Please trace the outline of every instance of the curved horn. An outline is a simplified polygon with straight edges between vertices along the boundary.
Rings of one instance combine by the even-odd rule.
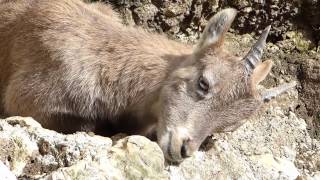
[[[252,72],[258,63],[261,62],[261,58],[263,53],[263,51],[266,45],[266,40],[271,27],[271,25],[267,26],[269,27],[266,27],[257,41],[244,58],[245,64],[246,69],[249,74],[252,73]]]
[[[288,91],[293,88],[296,87],[297,83],[295,81],[291,81],[293,82],[283,84],[279,86],[266,90],[261,93],[261,100],[264,100],[262,101],[267,102],[284,92]]]

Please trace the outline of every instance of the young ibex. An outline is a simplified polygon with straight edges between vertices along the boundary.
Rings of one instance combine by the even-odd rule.
[[[263,102],[272,98],[294,86],[294,82],[262,92],[257,92],[256,87],[268,74],[272,65],[271,60],[260,61],[270,27],[267,27],[245,58],[238,58],[222,50],[224,36],[236,14],[236,9],[224,9],[211,18],[198,43],[195,47],[170,40],[164,36],[150,33],[137,28],[124,26],[109,7],[101,4],[86,4],[79,0],[0,0],[0,84],[3,109],[6,115],[32,116],[45,127],[67,133],[78,131],[95,131],[106,123],[108,127],[119,128],[131,125],[136,126],[142,135],[150,126],[155,126],[158,142],[168,160],[178,162],[192,154],[207,136],[214,132],[232,131],[244,123],[245,119],[259,109]]]

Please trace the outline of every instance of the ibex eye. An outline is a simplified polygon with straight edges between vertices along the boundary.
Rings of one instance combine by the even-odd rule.
[[[201,76],[200,75],[198,82],[199,89],[205,94],[208,93],[209,89],[209,83],[207,79],[205,77]]]

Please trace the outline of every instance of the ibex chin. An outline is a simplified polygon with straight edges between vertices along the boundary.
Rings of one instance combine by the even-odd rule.
[[[156,131],[158,143],[169,161],[178,162],[189,156],[197,150],[206,137],[214,132],[232,131],[244,123],[245,119],[259,109],[264,102],[293,87],[296,83],[289,83],[261,92],[256,90],[256,86],[266,77],[272,67],[272,61],[260,61],[270,27],[267,27],[247,55],[243,58],[235,57],[222,49],[224,36],[236,15],[236,9],[224,9],[210,19],[198,43],[194,46],[176,42],[162,35],[147,32],[141,29],[123,25],[109,6],[101,4],[87,4],[79,0],[0,0],[0,87],[3,113],[7,116],[31,116],[41,123],[44,127],[66,133],[78,131],[93,131],[123,128],[135,133],[144,134],[152,127]]]

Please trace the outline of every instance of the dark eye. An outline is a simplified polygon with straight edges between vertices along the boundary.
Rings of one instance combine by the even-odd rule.
[[[200,90],[201,90],[203,94],[207,94],[209,90],[209,83],[207,79],[205,77],[201,76],[200,75],[198,82],[198,86]]]

